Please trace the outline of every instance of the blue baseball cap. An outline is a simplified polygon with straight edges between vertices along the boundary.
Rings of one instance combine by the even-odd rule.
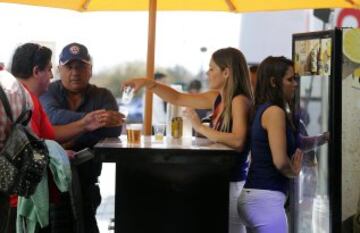
[[[66,46],[63,49],[60,55],[59,60],[60,65],[64,65],[73,60],[79,60],[85,63],[90,64],[91,64],[91,58],[88,52],[88,50],[84,45],[77,43],[71,43]]]

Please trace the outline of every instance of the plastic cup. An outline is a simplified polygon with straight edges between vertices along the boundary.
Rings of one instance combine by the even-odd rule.
[[[164,124],[157,124],[153,126],[154,130],[155,140],[158,141],[162,141],[164,137],[166,125]]]
[[[122,103],[126,105],[130,103],[134,95],[134,88],[130,87],[132,86],[128,86],[124,88],[122,95]]]
[[[119,112],[123,114],[125,118],[125,121],[127,119],[129,112],[129,110],[127,106],[120,106],[119,108]]]
[[[128,124],[126,127],[127,135],[127,139],[128,143],[133,144],[140,144],[141,140],[141,138],[142,124]]]

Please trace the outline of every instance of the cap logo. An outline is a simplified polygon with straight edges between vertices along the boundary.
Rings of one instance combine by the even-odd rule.
[[[80,52],[80,48],[78,46],[74,45],[70,47],[69,50],[71,54],[76,55]]]

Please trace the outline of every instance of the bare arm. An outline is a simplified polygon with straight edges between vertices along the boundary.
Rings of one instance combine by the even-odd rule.
[[[302,157],[303,152],[297,149],[291,161],[287,154],[286,126],[286,121],[285,112],[279,107],[275,106],[271,106],[264,112],[261,119],[261,123],[263,127],[267,130],[271,153],[274,165],[282,174],[288,177],[294,177],[298,175],[300,171],[301,167]]]
[[[244,96],[236,96],[232,101],[232,118],[233,122],[232,126],[232,130],[230,133],[222,132],[216,130],[208,127],[201,124],[200,120],[195,118],[191,119],[193,124],[194,129],[201,134],[205,136],[210,140],[215,142],[219,142],[227,145],[239,151],[242,151],[246,142],[247,136],[248,127],[248,123],[250,108],[250,101]],[[192,117],[197,117],[193,115]]]
[[[328,142],[329,138],[329,132],[328,132],[321,133],[323,134],[312,136],[306,136],[300,135],[300,148],[305,152],[307,152],[313,150],[318,147]]]
[[[135,91],[143,87],[147,88],[153,92],[165,101],[170,103],[176,105],[184,106],[199,109],[207,109],[212,108],[214,103],[215,99],[219,93],[216,91],[210,91],[198,94],[181,93],[168,86],[156,81],[152,79],[144,78],[136,78],[138,79],[133,79],[123,82],[122,87],[129,86],[134,87]]]
[[[62,143],[67,142],[82,134],[86,132],[90,132],[102,127],[113,127],[121,125],[123,122],[123,117],[124,117],[121,113],[113,111],[100,110],[96,110],[87,114],[81,119],[65,125],[54,125],[55,135],[56,140]]]

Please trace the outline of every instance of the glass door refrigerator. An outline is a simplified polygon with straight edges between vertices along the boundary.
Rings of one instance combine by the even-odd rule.
[[[315,147],[304,154],[303,166],[299,176],[293,180],[289,197],[289,232],[298,233],[328,233],[341,232],[341,125],[341,101],[342,49],[342,28],[328,31],[294,34],[292,39],[293,57],[295,74],[299,81],[299,86],[295,101],[297,108],[296,114],[299,119],[299,130],[302,135],[316,136],[329,131],[329,142]]]

